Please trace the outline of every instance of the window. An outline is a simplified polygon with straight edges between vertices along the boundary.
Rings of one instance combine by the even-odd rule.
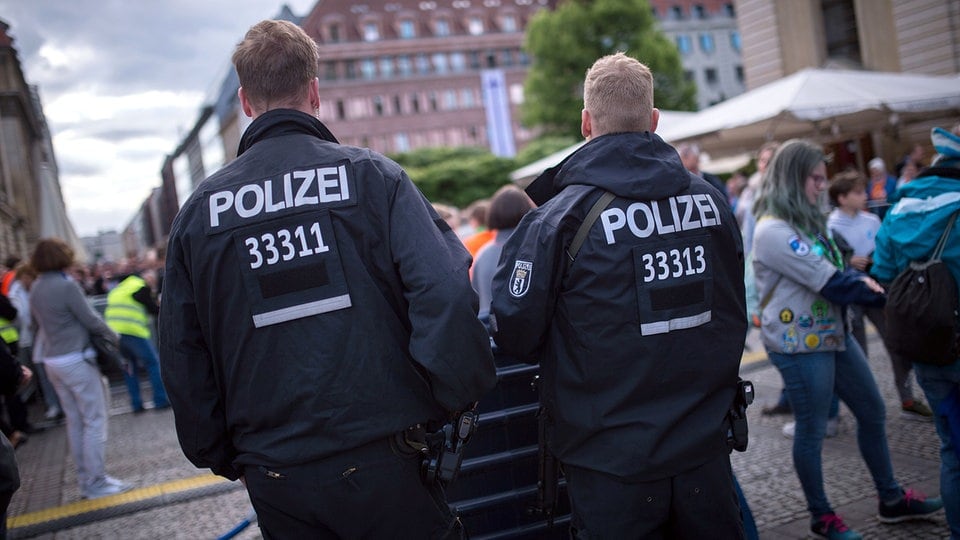
[[[708,33],[702,33],[699,35],[700,47],[704,53],[709,54],[713,53],[715,50],[715,42],[712,34]]]
[[[475,106],[474,94],[472,89],[467,88],[461,90],[461,104],[463,108],[471,108]]]
[[[341,33],[339,24],[334,23],[334,24],[329,25],[328,30],[329,38],[330,42],[335,43],[340,42],[341,38]]]
[[[453,110],[457,108],[456,92],[452,90],[445,90],[443,96],[443,108],[446,110]]]
[[[409,140],[407,135],[404,133],[397,133],[394,137],[394,147],[395,152],[400,153],[406,152],[410,150]]]
[[[737,52],[741,51],[742,44],[740,35],[738,31],[731,31],[730,34],[730,43],[733,50]]]
[[[405,19],[400,22],[399,35],[400,39],[410,39],[416,37],[414,21],[409,19]]]
[[[735,18],[736,16],[736,11],[734,6],[732,3],[728,3],[723,6],[724,13],[731,18]]]
[[[345,63],[345,75],[346,79],[351,80],[357,78],[356,67],[356,62],[352,60],[346,60]]]
[[[737,65],[739,66],[735,66],[735,75],[737,79],[741,84],[744,83],[744,70],[743,66]]]
[[[376,63],[374,59],[370,58],[366,58],[361,61],[361,72],[363,79],[370,80],[376,78]]]
[[[343,120],[346,118],[345,107],[343,100],[337,100],[336,105],[336,115],[338,120]]]
[[[827,54],[828,58],[849,60],[858,63],[862,62],[859,40],[859,34],[854,7],[852,0],[822,0],[823,17]]]
[[[411,110],[414,115],[420,112],[420,103],[418,94],[414,93],[410,95]]]
[[[684,79],[689,82],[695,82],[695,78],[694,73],[692,70],[685,70],[684,73]]]
[[[690,54],[692,51],[692,41],[690,36],[684,34],[680,34],[676,36],[676,44],[677,48],[681,55],[685,56]]]
[[[324,65],[324,79],[329,81],[336,80],[337,76],[336,62],[332,61],[327,61]]]
[[[368,22],[363,25],[363,39],[368,42],[377,41],[380,39],[379,29],[377,24],[373,22]]]
[[[715,68],[706,68],[704,72],[705,78],[707,84],[713,85],[718,82],[717,77],[717,72]]]
[[[374,96],[373,101],[373,105],[376,116],[384,116],[384,107],[383,100],[381,96]]]
[[[481,66],[480,55],[479,51],[471,51],[469,54],[469,64],[471,69],[480,69]]]
[[[412,64],[411,59],[409,55],[401,55],[397,57],[397,68],[399,75],[405,77],[409,77],[412,73]]]
[[[444,74],[448,72],[448,63],[446,54],[441,52],[442,53],[434,53],[432,56],[433,65],[436,73],[440,74]]]
[[[512,33],[517,31],[517,24],[516,19],[514,15],[504,15],[501,20],[502,27],[502,31],[506,33]]]
[[[675,5],[670,8],[671,18],[675,20],[683,20],[683,11],[681,6]]]
[[[403,112],[401,100],[399,95],[393,95],[393,102],[395,114],[399,115],[404,113]]]
[[[415,62],[416,62],[417,74],[425,75],[430,73],[430,67],[431,69],[429,58],[426,53],[421,53],[416,56]]]
[[[698,4],[693,6],[693,10],[692,14],[694,18],[699,19],[706,19],[707,17],[706,11],[703,5]]]
[[[450,35],[450,28],[449,21],[445,19],[439,19],[435,21],[435,32],[436,36],[441,37],[445,37]]]
[[[500,62],[503,67],[510,67],[514,65],[513,49],[502,49],[500,57]]]
[[[466,61],[464,53],[459,52],[455,52],[450,54],[450,61],[453,72],[462,72],[466,70]]]
[[[436,92],[430,92],[428,95],[428,102],[430,110],[434,112],[438,111],[438,102]]]
[[[389,78],[393,77],[394,70],[394,66],[393,57],[389,56],[385,56],[380,58],[380,69],[381,77],[385,78]]]
[[[468,31],[470,35],[482,35],[484,32],[484,26],[483,21],[480,17],[476,16],[471,16],[468,20]]]

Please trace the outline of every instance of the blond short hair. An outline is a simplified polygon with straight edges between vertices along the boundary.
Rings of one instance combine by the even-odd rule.
[[[251,27],[234,51],[232,58],[241,85],[247,98],[256,108],[264,110],[294,106],[307,96],[310,81],[316,77],[318,72],[319,54],[316,42],[300,27],[288,21],[265,20]]]
[[[637,60],[619,52],[598,59],[587,72],[584,84],[584,109],[589,112],[594,135],[623,132],[649,131],[651,127],[654,91],[653,75],[649,68]]]

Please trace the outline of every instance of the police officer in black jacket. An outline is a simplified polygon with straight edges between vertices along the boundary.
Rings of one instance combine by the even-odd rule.
[[[746,328],[742,244],[736,221],[720,191],[684,169],[677,152],[654,133],[660,112],[653,108],[653,79],[648,67],[621,53],[600,58],[586,74],[582,131],[588,142],[558,166],[538,178],[527,192],[542,206],[526,215],[505,245],[493,286],[494,339],[504,352],[541,365],[541,403],[546,415],[547,446],[563,465],[572,509],[572,530],[574,538],[739,538],[743,534],[731,472],[725,425],[725,416],[734,401]],[[571,244],[585,220],[587,234],[578,252]],[[606,192],[613,198],[600,203],[593,223],[587,215]]]
[[[242,110],[254,119],[241,139],[238,158],[201,183],[175,219],[169,241],[159,327],[163,377],[175,414],[179,441],[189,460],[229,479],[244,479],[265,538],[459,537],[461,526],[449,510],[440,486],[421,483],[421,456],[404,432],[413,425],[440,425],[475,402],[497,381],[487,333],[476,316],[477,298],[468,281],[469,254],[397,164],[369,150],[341,145],[315,116],[320,104],[316,44],[300,27],[284,21],[264,21],[252,27],[234,52]]]

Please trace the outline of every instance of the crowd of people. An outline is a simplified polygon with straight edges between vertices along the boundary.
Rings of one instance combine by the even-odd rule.
[[[167,250],[158,262],[81,269],[64,241],[43,238],[26,262],[11,260],[0,284],[0,390],[10,449],[23,444],[31,431],[17,391],[33,384],[50,420],[63,416],[81,495],[87,499],[122,493],[133,486],[105,472],[107,404],[91,333],[117,343],[128,363],[123,372],[134,414],[147,409],[140,387],[141,371],[151,384],[153,409],[172,407],[182,449],[192,464],[245,484],[265,538],[394,536],[462,538],[468,533],[445,502],[445,468],[424,458],[432,449],[460,448],[469,438],[477,402],[497,384],[493,351],[540,366],[540,410],[545,448],[562,464],[571,510],[571,538],[756,538],[757,530],[731,467],[731,451],[745,449],[744,411],[753,389],[738,377],[747,332],[754,327],[785,385],[780,400],[766,414],[792,413],[793,460],[816,537],[845,540],[861,538],[835,512],[824,491],[821,451],[843,402],[856,419],[858,448],[876,486],[879,520],[890,523],[926,518],[944,506],[951,532],[960,536],[960,466],[949,416],[960,414],[960,361],[941,368],[902,354],[890,355],[903,413],[933,421],[941,440],[941,497],[925,497],[897,482],[888,450],[884,404],[867,361],[865,318],[884,336],[885,286],[912,261],[924,258],[950,214],[960,208],[960,133],[934,132],[935,162],[925,168],[922,146],[907,155],[891,176],[881,160],[870,160],[868,174],[846,170],[829,179],[823,147],[801,138],[759,148],[756,174],[735,173],[727,183],[701,170],[697,145],[672,146],[656,135],[660,113],[653,105],[653,75],[645,65],[621,53],[600,57],[586,73],[581,128],[586,144],[523,190],[510,185],[462,210],[427,201],[397,164],[365,149],[341,145],[315,115],[320,102],[316,44],[292,22],[264,21],[251,28],[234,52],[242,110],[253,120],[242,137],[237,159],[210,177],[185,203],[174,222]],[[272,191],[279,176],[299,195],[280,204],[245,206],[245,195]],[[950,241],[942,256],[955,276],[960,276],[960,242]],[[912,392],[911,367],[930,407]],[[103,314],[91,307],[90,294],[106,299]],[[6,474],[0,489],[17,482]]]

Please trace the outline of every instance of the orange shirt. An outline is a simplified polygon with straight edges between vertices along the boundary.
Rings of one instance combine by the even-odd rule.
[[[473,258],[476,257],[478,251],[486,244],[494,239],[496,235],[494,230],[484,230],[469,236],[463,239],[463,243]]]

